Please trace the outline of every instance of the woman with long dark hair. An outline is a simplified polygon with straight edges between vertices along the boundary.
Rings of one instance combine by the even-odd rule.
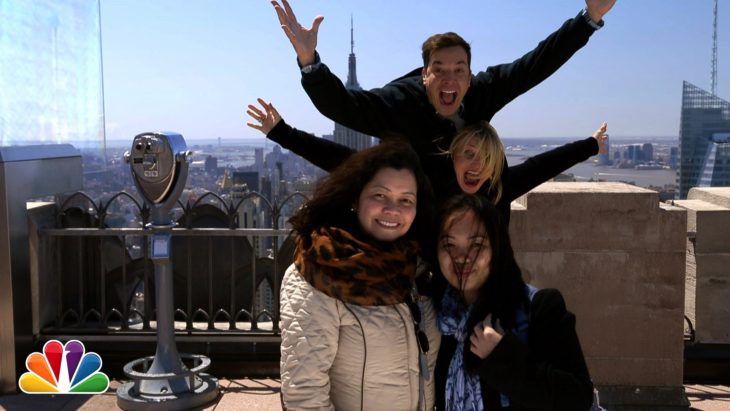
[[[493,204],[479,196],[460,194],[448,200],[440,214],[437,252],[440,269],[449,284],[440,300],[438,321],[442,336],[436,369],[437,409],[458,410],[588,410],[592,403],[592,385],[575,328],[575,316],[567,310],[561,293],[554,289],[539,290],[525,283],[511,247],[506,223]]]
[[[287,409],[400,410],[432,409],[434,400],[432,371],[435,363],[439,339],[434,310],[429,299],[418,296],[414,286],[417,274],[419,248],[415,240],[429,233],[431,194],[416,153],[404,143],[386,143],[354,154],[320,183],[313,196],[290,220],[297,237],[295,263],[286,271],[281,290],[281,384],[283,404]]]

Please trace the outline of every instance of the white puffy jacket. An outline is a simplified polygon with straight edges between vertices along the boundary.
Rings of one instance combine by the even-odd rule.
[[[280,296],[281,334],[281,387],[284,404],[288,410],[314,409],[321,410],[419,410],[419,354],[412,316],[406,304],[382,306],[362,306],[346,304],[323,293],[311,286],[299,273],[295,266],[291,265],[284,276]],[[430,299],[421,298],[419,303],[430,346],[427,358],[430,379],[426,381],[425,402],[420,408],[433,409],[434,399],[433,371],[441,337],[436,324],[436,314]]]

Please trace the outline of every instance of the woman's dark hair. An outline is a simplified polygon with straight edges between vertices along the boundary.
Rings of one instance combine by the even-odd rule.
[[[439,229],[439,237],[451,227],[465,212],[473,211],[477,217],[484,225],[492,253],[488,278],[482,286],[474,303],[473,308],[467,321],[466,328],[470,333],[479,321],[483,321],[488,314],[492,313],[492,321],[500,320],[500,325],[506,330],[514,328],[516,324],[516,317],[518,310],[523,309],[527,314],[529,307],[529,300],[521,271],[515,259],[508,232],[508,226],[501,214],[490,201],[480,195],[470,195],[462,193],[452,197],[444,203],[440,214]],[[465,348],[465,365],[468,372],[476,372],[479,361],[478,357]]]
[[[355,153],[320,181],[312,197],[289,221],[293,228],[307,241],[307,234],[322,227],[337,227],[352,232],[360,232],[359,224],[356,213],[352,208],[357,204],[361,193],[366,184],[371,181],[377,172],[387,167],[399,170],[407,169],[414,173],[417,185],[416,218],[405,237],[414,240],[428,238],[432,221],[433,194],[429,183],[421,167],[418,155],[407,143],[399,141],[388,141],[378,145]]]

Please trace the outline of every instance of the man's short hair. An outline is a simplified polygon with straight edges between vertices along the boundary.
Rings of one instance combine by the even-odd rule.
[[[471,60],[471,51],[470,44],[457,34],[453,32],[448,32],[446,33],[435,34],[429,37],[422,45],[422,55],[424,67],[428,66],[430,59],[432,53],[437,50],[450,47],[459,46],[465,50],[467,55],[467,62],[470,68]]]

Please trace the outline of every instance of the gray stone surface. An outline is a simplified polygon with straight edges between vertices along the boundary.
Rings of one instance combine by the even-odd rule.
[[[594,383],[615,386],[652,386],[681,387],[683,375],[683,329],[687,217],[684,208],[660,203],[656,192],[620,183],[545,183],[519,199],[517,203],[525,208],[513,212],[510,230],[517,257],[527,279],[537,286],[558,288],[564,294],[569,309],[576,314],[578,330]]]
[[[687,209],[687,227],[691,234],[687,242],[685,289],[686,287],[685,310],[687,316],[694,325],[696,333],[696,342],[726,344],[730,343],[730,302],[730,188],[725,187],[691,188],[687,200],[675,201],[675,205]]]

